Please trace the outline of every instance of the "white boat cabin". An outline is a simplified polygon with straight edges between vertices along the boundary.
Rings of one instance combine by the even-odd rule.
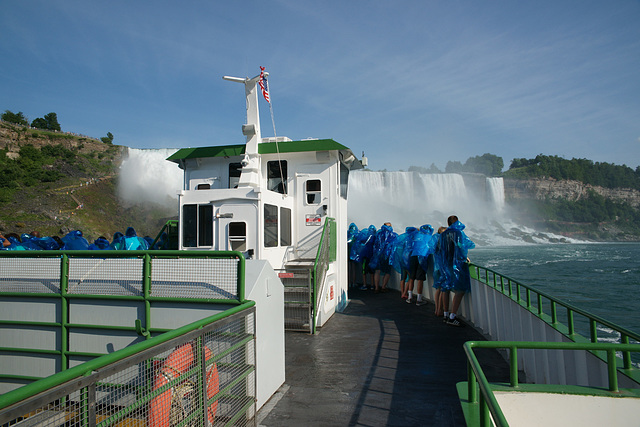
[[[293,141],[285,137],[261,139],[260,132],[256,86],[259,76],[252,79],[225,77],[225,79],[244,83],[247,100],[247,123],[241,127],[247,140],[246,144],[181,149],[168,158],[184,170],[183,190],[179,192],[179,250],[194,250],[241,251],[248,258],[267,260],[276,271],[285,270],[295,265],[313,265],[326,218],[335,218],[336,261],[329,264],[325,278],[328,283],[326,309],[334,311],[336,306],[346,303],[347,277],[347,200],[349,170],[363,167],[350,149],[331,139],[317,139]],[[318,325],[322,324],[320,315]]]

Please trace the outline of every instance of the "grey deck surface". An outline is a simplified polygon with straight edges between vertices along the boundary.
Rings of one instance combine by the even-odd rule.
[[[462,346],[465,341],[484,339],[470,326],[459,328],[447,325],[434,315],[434,307],[431,303],[420,307],[403,302],[398,291],[376,294],[372,291],[354,290],[350,294],[351,302],[344,312],[335,314],[316,335],[292,332],[286,332],[286,381],[279,391],[258,413],[258,426],[463,426],[465,422],[454,384],[466,380],[466,359]],[[508,381],[508,365],[497,352],[486,351],[477,355],[490,381]]]

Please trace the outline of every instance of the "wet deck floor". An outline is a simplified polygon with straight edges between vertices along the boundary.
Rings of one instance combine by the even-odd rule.
[[[398,291],[376,294],[372,291],[354,290],[350,296],[351,302],[344,312],[338,313],[315,335],[291,332],[286,332],[286,381],[278,392],[258,413],[258,426],[464,426],[465,422],[455,387],[456,383],[466,380],[466,358],[462,345],[468,340],[483,340],[482,336],[471,327],[452,327],[434,316],[434,307],[431,303],[420,307],[404,303]],[[508,365],[497,352],[486,351],[477,355],[490,381],[508,381]]]

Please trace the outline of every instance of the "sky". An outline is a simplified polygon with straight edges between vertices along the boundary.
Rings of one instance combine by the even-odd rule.
[[[533,158],[540,153],[637,167],[640,163],[640,1],[632,0],[442,1],[322,1],[290,0],[225,2],[190,0],[180,1],[0,0],[0,111],[22,112],[31,120],[54,111],[63,130],[100,138],[112,132],[115,144],[136,148],[179,148],[245,143],[240,127],[246,120],[244,91],[240,84],[223,80],[222,76],[255,77],[263,65],[268,72],[275,133],[267,101],[260,100],[262,137],[276,135],[298,140],[306,138],[331,138],[352,149],[359,156],[365,152],[372,170],[406,170],[411,166],[446,168],[447,161],[461,161],[488,153],[503,157],[506,170],[514,158]]]

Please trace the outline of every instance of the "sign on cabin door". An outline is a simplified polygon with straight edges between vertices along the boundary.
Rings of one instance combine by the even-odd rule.
[[[218,246],[219,250],[229,250],[238,251],[246,253],[250,250],[256,255],[257,235],[257,223],[258,219],[256,206],[251,204],[226,204],[219,207],[217,214],[218,239]]]
[[[325,169],[314,173],[296,174],[296,201],[298,214],[295,221],[297,234],[296,251],[299,258],[314,259],[316,255],[329,202],[330,189],[329,188],[329,170]]]

